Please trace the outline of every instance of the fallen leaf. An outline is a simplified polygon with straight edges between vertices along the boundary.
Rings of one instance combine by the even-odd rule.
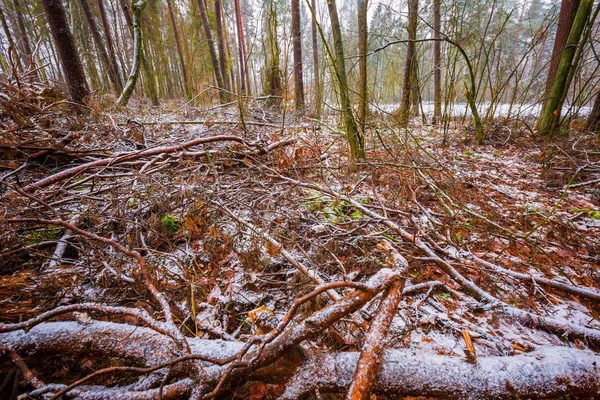
[[[258,383],[253,384],[250,389],[250,394],[249,398],[253,400],[258,400],[262,399],[266,396],[267,392],[267,385],[261,382],[256,382]]]

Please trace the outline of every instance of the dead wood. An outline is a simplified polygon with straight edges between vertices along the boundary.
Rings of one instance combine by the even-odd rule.
[[[425,242],[416,235],[410,233],[390,219],[373,211],[351,197],[313,183],[303,182],[278,175],[283,179],[296,185],[313,189],[337,199],[343,199],[376,221],[383,224],[395,232],[404,240],[414,245],[464,289],[477,300],[489,303],[489,308],[495,308],[510,318],[515,318],[527,325],[532,325],[540,329],[544,329],[566,338],[571,337],[590,341],[596,345],[600,345],[600,330],[593,329],[547,317],[515,308],[501,301],[478,286],[472,281],[465,277],[447,261],[443,259]],[[593,293],[592,289],[587,292]]]
[[[381,356],[383,352],[390,325],[395,314],[402,296],[402,292],[405,282],[403,279],[394,283],[383,295],[376,315],[372,322],[367,335],[358,361],[356,370],[346,398],[349,400],[362,400],[369,399],[371,390],[382,360]]]
[[[543,347],[533,352],[515,356],[495,357],[479,357],[475,365],[467,363],[463,357],[427,355],[411,350],[387,350],[374,383],[375,391],[391,395],[436,396],[448,398],[501,399],[511,396],[526,398],[557,397],[566,394],[589,398],[600,395],[600,356],[591,352],[561,347]],[[66,354],[92,354],[122,358],[142,366],[151,366],[168,362],[173,359],[174,343],[167,337],[147,328],[104,322],[92,321],[88,323],[68,322],[50,322],[27,331],[16,331],[0,334],[0,344],[13,349],[25,357],[35,357],[62,352]],[[282,353],[278,362],[271,368],[259,368],[246,378],[279,383],[282,378],[290,379],[282,399],[295,399],[316,389],[324,391],[343,391],[351,385],[360,354],[355,352],[325,353],[304,350],[305,364],[297,370],[297,361],[287,365],[285,360],[292,353]],[[238,342],[187,338],[192,354],[218,359],[235,356],[245,344]],[[81,387],[72,393],[86,394],[83,398],[97,399],[115,396],[122,398],[152,398],[157,395],[156,389],[120,397],[128,390],[115,388],[102,391],[97,387]],[[180,398],[190,393],[194,384],[191,379],[178,380],[176,393],[166,398]],[[223,368],[199,362],[204,367],[204,376],[207,382],[216,383]]]
[[[121,154],[114,157],[106,158],[87,163],[61,171],[24,187],[23,190],[31,192],[32,191],[43,188],[58,182],[78,175],[86,171],[96,168],[110,166],[115,166],[123,163],[163,154],[170,154],[179,152],[194,146],[223,141],[230,141],[239,143],[249,147],[254,147],[263,152],[272,150],[282,145],[291,143],[290,139],[278,144],[273,143],[270,147],[262,148],[255,144],[249,143],[240,137],[231,135],[221,135],[217,136],[198,138],[181,144],[170,146],[161,146],[138,151]]]

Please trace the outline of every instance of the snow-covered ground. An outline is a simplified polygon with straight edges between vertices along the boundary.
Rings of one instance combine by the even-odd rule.
[[[496,117],[537,117],[541,111],[541,104],[513,104],[504,103],[494,105],[493,115]],[[470,117],[471,111],[466,102],[460,102],[447,105],[447,109],[442,108],[442,112],[454,117],[458,117],[466,115]],[[591,107],[587,106],[582,107],[565,105],[563,108],[563,113],[570,113],[571,115],[586,116],[591,112]],[[399,103],[382,104],[372,105],[372,110],[389,113],[397,111],[400,105]],[[427,115],[433,115],[434,109],[434,104],[432,101],[422,102],[422,111]],[[487,113],[491,103],[483,103],[477,105],[480,116],[484,117]]]

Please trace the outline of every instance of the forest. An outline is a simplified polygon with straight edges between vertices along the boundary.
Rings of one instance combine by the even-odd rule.
[[[415,400],[440,399],[600,399],[600,0],[0,0],[0,400],[214,399]]]

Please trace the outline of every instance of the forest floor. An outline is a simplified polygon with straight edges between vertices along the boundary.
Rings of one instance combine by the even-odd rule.
[[[460,119],[450,121],[444,129],[415,122],[406,129],[396,127],[390,117],[378,115],[368,132],[366,160],[351,164],[344,139],[332,122],[287,116],[259,107],[248,109],[242,125],[236,108],[199,109],[174,103],[157,109],[138,106],[129,109],[79,114],[47,93],[33,100],[15,90],[4,103],[0,120],[0,204],[3,220],[0,235],[0,321],[5,331],[47,311],[71,305],[96,303],[146,311],[156,319],[167,319],[150,287],[155,287],[168,301],[174,323],[183,336],[236,341],[271,332],[298,298],[329,282],[364,282],[389,264],[389,251],[407,260],[405,292],[385,339],[386,347],[447,356],[468,357],[505,356],[527,353],[546,346],[570,347],[593,352],[600,350],[600,334],[585,336],[600,329],[600,137],[575,133],[549,142],[535,138],[524,123],[507,121],[495,122],[484,145],[474,145]],[[113,358],[63,351],[42,359],[26,358],[29,367],[41,381],[66,385],[114,362]],[[377,298],[302,345],[305,349],[360,352],[367,322],[376,317]],[[90,308],[79,310],[76,314],[64,312],[24,326],[26,330],[51,318],[55,321],[107,321],[135,326],[146,324],[141,316]],[[228,397],[260,399],[282,395],[283,385],[258,381],[226,391]],[[331,302],[323,293],[302,304],[295,318],[305,319]],[[32,381],[12,383],[14,375],[6,364],[0,363],[1,379],[17,394],[36,388]],[[112,386],[134,382],[130,375],[96,378],[96,385]],[[142,272],[129,250],[139,253],[146,264]],[[2,347],[13,339],[0,333]],[[422,247],[409,237],[420,238]]]

